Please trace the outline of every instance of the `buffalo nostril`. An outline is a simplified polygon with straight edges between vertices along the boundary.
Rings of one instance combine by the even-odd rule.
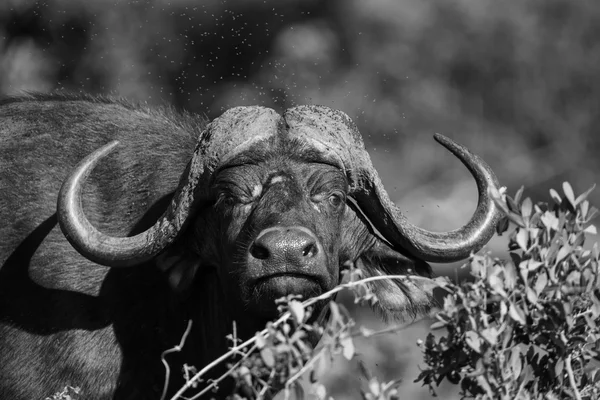
[[[269,258],[270,254],[269,250],[265,247],[258,245],[256,243],[250,248],[250,253],[254,258],[264,260],[268,258]]]
[[[305,257],[314,257],[318,252],[317,246],[313,243],[309,243],[309,244],[305,246],[302,252],[302,256]]]

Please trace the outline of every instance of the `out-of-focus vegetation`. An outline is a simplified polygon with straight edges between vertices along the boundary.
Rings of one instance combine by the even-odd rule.
[[[59,89],[118,95],[153,104],[166,103],[214,117],[230,106],[256,103],[282,109],[295,104],[319,103],[346,111],[357,123],[390,195],[415,223],[431,229],[453,229],[468,219],[476,204],[475,187],[464,167],[433,142],[432,134],[438,131],[468,146],[489,163],[510,191],[524,184],[533,199],[545,197],[548,189],[568,180],[578,192],[594,183],[600,167],[599,105],[600,101],[600,3],[593,0],[443,0],[433,1],[411,0],[259,0],[159,0],[133,1],[81,0],[0,0],[0,94],[13,94],[24,90],[47,91]],[[418,372],[415,363],[421,359],[415,340],[426,335],[424,325],[395,336],[368,343],[358,351],[369,365],[377,366],[386,379],[405,378],[407,399],[428,398],[428,394],[410,383]],[[352,397],[354,368],[342,364],[329,375],[329,385],[339,398]],[[372,319],[369,310],[357,309],[357,316]],[[592,203],[599,204],[600,191],[589,196]],[[493,250],[505,246],[496,241],[490,245]]]

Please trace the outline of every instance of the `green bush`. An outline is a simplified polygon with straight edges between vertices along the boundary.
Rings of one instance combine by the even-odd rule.
[[[425,367],[416,380],[428,386],[431,392],[445,379],[460,386],[463,398],[494,400],[525,399],[546,400],[563,399],[592,400],[600,397],[600,331],[600,286],[598,280],[599,250],[597,244],[584,247],[586,234],[596,234],[596,228],[590,222],[598,212],[586,199],[593,188],[575,199],[571,185],[563,183],[564,197],[551,189],[551,203],[533,204],[529,198],[522,199],[523,188],[512,199],[502,191],[492,194],[505,216],[498,225],[498,234],[505,234],[511,224],[514,228],[509,234],[509,253],[506,259],[493,258],[488,254],[474,254],[464,267],[470,267],[472,280],[456,284],[445,278],[434,279],[436,284],[448,292],[431,328],[445,330],[445,334],[429,336],[418,343],[423,349]],[[329,399],[327,390],[315,377],[336,354],[351,360],[355,355],[354,338],[371,336],[401,330],[406,324],[394,325],[378,332],[357,326],[344,306],[333,299],[343,289],[353,290],[355,301],[377,306],[377,299],[370,287],[372,281],[382,279],[425,279],[420,277],[392,276],[363,277],[360,268],[350,268],[346,283],[317,297],[303,301],[293,296],[279,300],[281,316],[252,338],[242,343],[232,334],[232,350],[200,371],[185,367],[187,383],[173,399],[181,398],[186,391],[202,382],[206,386],[192,400],[214,389],[228,376],[236,381],[236,392],[229,397],[236,400],[269,397]],[[365,381],[361,396],[366,400],[399,399],[398,381],[381,381],[361,365]],[[201,380],[207,371],[222,362],[228,362],[228,371],[218,379],[207,382]],[[329,318],[310,319],[313,304],[328,300]],[[315,336],[323,337],[315,348],[311,343]]]

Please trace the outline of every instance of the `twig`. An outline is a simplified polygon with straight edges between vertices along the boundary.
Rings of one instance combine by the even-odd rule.
[[[568,375],[570,384],[574,392],[575,396],[577,400],[582,400],[581,396],[577,387],[574,376],[571,363],[571,354],[569,354],[566,359],[566,362],[565,362]]]
[[[289,387],[305,373],[307,372],[310,367],[320,359],[324,354],[325,350],[327,350],[327,347],[323,347],[322,349],[318,351],[316,355],[315,355],[299,370],[291,377],[287,380],[286,385],[286,389],[284,390],[289,390]]]
[[[339,285],[332,289],[318,296],[314,297],[302,302],[303,307],[308,307],[320,301],[331,297],[335,294],[345,289],[361,285],[372,281],[397,279],[404,280],[423,280],[432,283],[429,278],[418,276],[396,275],[383,275],[379,276],[375,276]],[[172,396],[170,400],[177,400],[207,372],[239,351],[254,344],[256,335],[237,346],[233,346],[230,350],[208,364],[198,372]],[[275,327],[289,319],[292,316],[288,310],[279,318],[273,324]],[[268,330],[265,329],[260,333],[264,336],[268,335]]]
[[[265,395],[269,388],[268,382],[260,381],[264,383],[264,385],[260,392],[258,397],[259,399],[263,399]],[[275,369],[272,369],[269,375],[269,381],[271,381],[275,375]]]
[[[165,399],[169,381],[170,379],[170,368],[166,360],[166,355],[172,353],[181,351],[189,334],[191,330],[192,324],[192,320],[189,320],[187,327],[181,339],[179,344],[170,349],[165,350],[161,355],[161,360],[165,368],[165,380],[162,393],[160,399],[163,400]]]
[[[243,354],[242,358],[237,362],[227,371],[218,378],[214,380],[206,387],[201,391],[193,396],[188,400],[195,400],[199,398],[213,388],[218,386],[219,383],[224,379],[242,363],[258,346],[254,345],[244,354]],[[194,379],[195,377],[191,378]]]

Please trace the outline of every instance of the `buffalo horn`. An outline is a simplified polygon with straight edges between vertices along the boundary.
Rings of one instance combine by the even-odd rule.
[[[324,161],[336,165],[343,169],[349,181],[351,198],[348,204],[358,206],[360,213],[371,223],[373,233],[382,238],[399,252],[430,262],[451,262],[466,258],[486,244],[493,235],[500,213],[489,193],[490,188],[498,186],[498,181],[491,169],[485,162],[465,148],[442,135],[436,134],[434,138],[451,152],[468,168],[475,180],[479,195],[477,208],[469,222],[459,229],[448,232],[432,232],[418,227],[409,222],[389,197],[369,157],[357,128],[345,113],[322,106],[299,106],[286,111],[284,117],[292,135],[308,142],[319,152]]]
[[[114,267],[134,266],[154,257],[175,241],[186,225],[198,204],[210,196],[209,182],[213,172],[226,162],[256,143],[276,136],[280,126],[281,116],[271,109],[256,106],[232,108],[216,119],[201,133],[194,152],[168,208],[155,224],[146,231],[131,237],[113,237],[99,232],[89,221],[84,213],[82,205],[82,189],[86,180],[99,161],[106,156],[118,145],[118,141],[113,141],[90,154],[78,164],[69,177],[64,181],[58,196],[57,213],[61,229],[74,248],[87,258],[99,264]]]

